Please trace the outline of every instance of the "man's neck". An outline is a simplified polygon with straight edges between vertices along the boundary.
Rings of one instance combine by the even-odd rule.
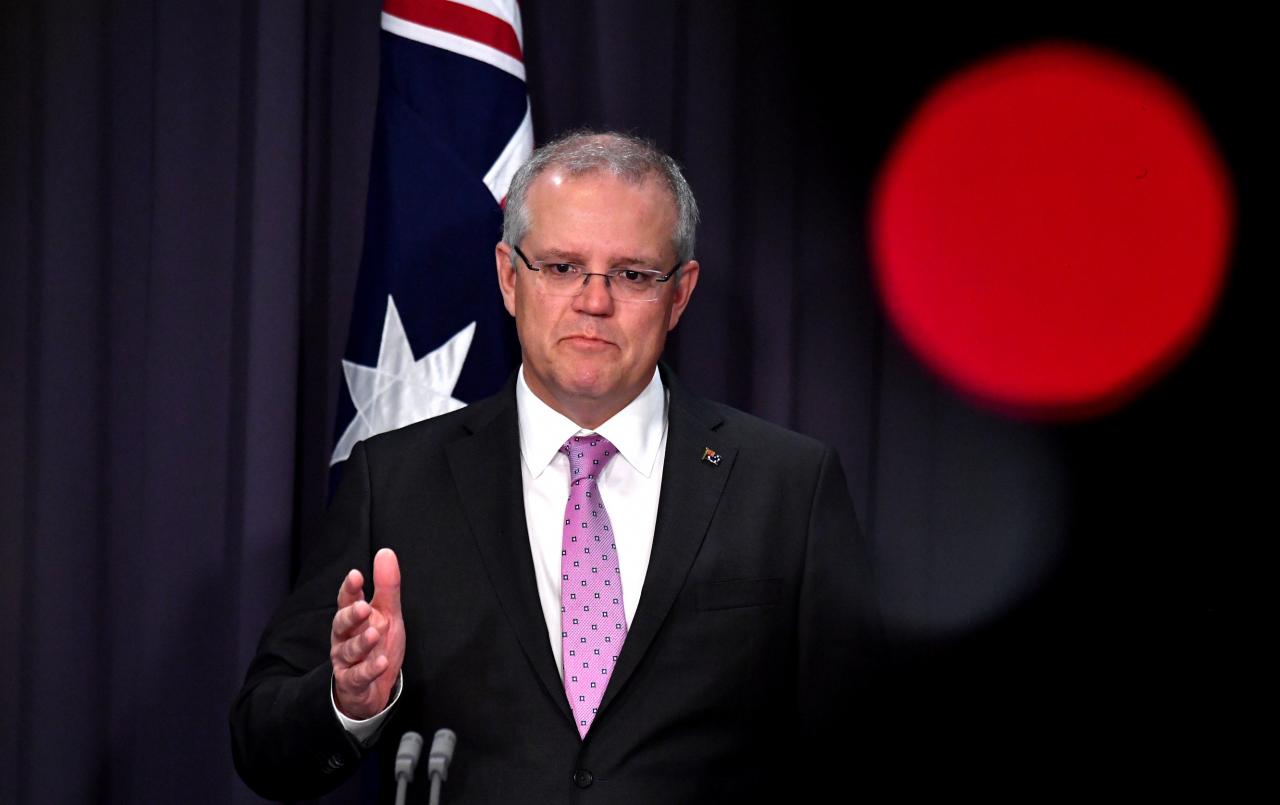
[[[569,399],[561,399],[551,394],[547,390],[529,382],[529,376],[524,376],[531,392],[546,405],[570,420],[584,430],[593,431],[606,422],[632,402],[644,389],[646,385],[639,388],[625,400],[609,399],[592,400],[575,398]]]
[[[666,429],[667,396],[657,371],[637,397],[606,420],[589,424],[575,420],[549,405],[533,391],[522,369],[516,385],[516,400],[520,425],[521,452],[531,476],[537,477],[571,435],[582,432],[596,432],[611,440],[624,458],[644,476],[649,476],[660,451]]]

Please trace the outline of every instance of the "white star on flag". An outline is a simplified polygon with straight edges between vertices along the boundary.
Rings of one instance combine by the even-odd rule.
[[[389,295],[376,368],[342,360],[351,399],[356,408],[356,414],[337,443],[330,465],[346,460],[355,444],[374,435],[464,407],[466,403],[451,397],[466,358],[477,325],[473,321],[439,347],[415,361],[397,309]]]

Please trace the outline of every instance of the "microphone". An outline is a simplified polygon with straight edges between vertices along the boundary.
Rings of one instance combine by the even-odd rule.
[[[418,732],[408,731],[402,736],[397,753],[394,770],[397,786],[396,801],[397,805],[404,805],[408,782],[413,780],[414,771],[420,759],[424,740]]]
[[[428,759],[428,771],[431,781],[430,804],[438,805],[441,785],[447,778],[448,767],[453,757],[457,739],[454,732],[446,728],[438,729],[434,736]]]
[[[455,733],[445,727],[435,733],[429,754],[428,765],[428,774],[434,776],[438,774],[442,780],[447,779],[447,771],[453,755],[457,740]]]

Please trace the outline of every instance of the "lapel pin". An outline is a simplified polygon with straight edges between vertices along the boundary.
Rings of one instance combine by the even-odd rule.
[[[705,446],[702,457],[702,461],[717,467],[720,464],[722,456],[712,449]]]

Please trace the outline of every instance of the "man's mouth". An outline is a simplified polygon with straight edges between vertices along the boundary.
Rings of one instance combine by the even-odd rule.
[[[591,348],[604,348],[613,345],[613,342],[594,336],[583,334],[575,334],[563,338],[562,341],[578,347]]]

